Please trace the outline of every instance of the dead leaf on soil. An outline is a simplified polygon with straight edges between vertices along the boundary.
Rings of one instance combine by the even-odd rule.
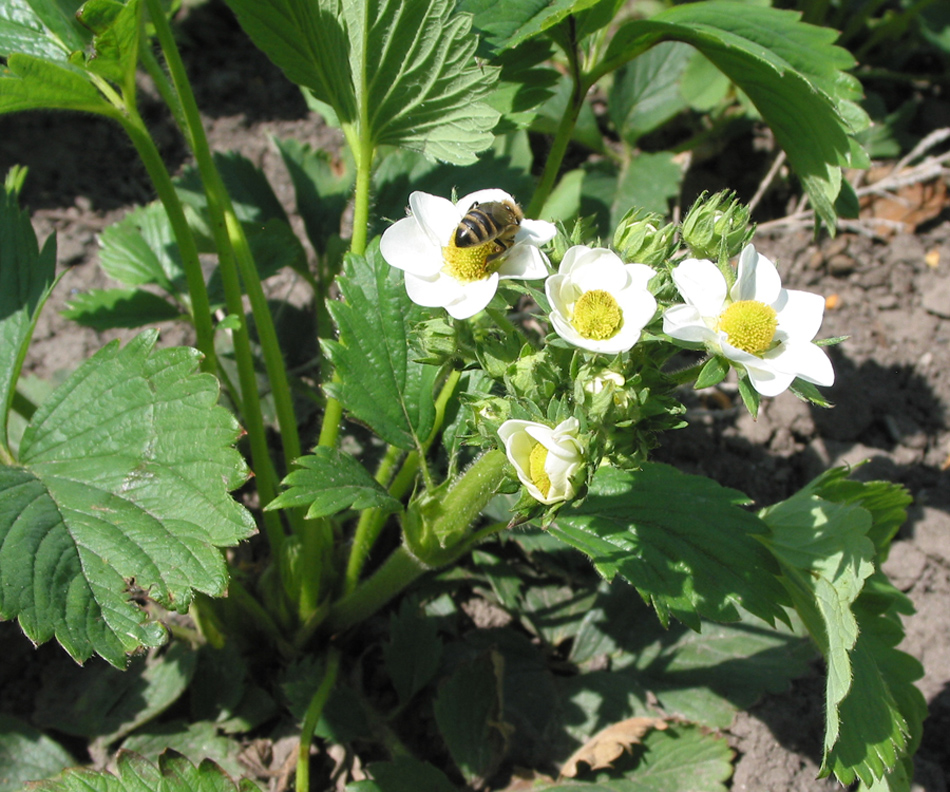
[[[560,772],[561,777],[576,777],[579,762],[584,762],[593,770],[607,768],[625,752],[629,752],[634,744],[639,744],[642,737],[651,729],[666,730],[667,722],[660,718],[633,717],[607,727],[593,736],[566,761]]]
[[[864,195],[860,200],[860,217],[868,219],[880,219],[903,224],[904,233],[913,233],[917,226],[938,216],[947,204],[947,187],[943,179],[938,178],[930,181],[914,183],[901,186],[893,193]],[[887,176],[892,176],[891,171],[885,167],[868,171],[867,181],[871,184]],[[889,237],[895,233],[895,227],[882,223],[876,227],[875,232],[882,237]]]
[[[934,249],[925,254],[925,262],[928,267],[935,270],[939,266],[940,254],[939,249]]]
[[[840,296],[836,293],[834,293],[827,296],[825,300],[825,306],[827,310],[835,310],[840,306],[841,300]]]

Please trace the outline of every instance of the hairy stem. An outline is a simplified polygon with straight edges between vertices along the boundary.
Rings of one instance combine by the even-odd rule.
[[[309,762],[309,754],[314,732],[323,710],[335,683],[339,671],[340,659],[340,651],[331,645],[327,653],[326,669],[321,683],[312,698],[306,712],[302,726],[297,760],[295,789],[305,792],[310,791]]]

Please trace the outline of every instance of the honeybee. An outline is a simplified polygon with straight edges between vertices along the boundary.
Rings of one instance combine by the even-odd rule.
[[[456,247],[463,248],[495,242],[496,250],[488,256],[486,261],[491,261],[499,257],[512,246],[524,215],[520,207],[513,201],[506,199],[502,201],[474,202],[456,228],[454,240]]]

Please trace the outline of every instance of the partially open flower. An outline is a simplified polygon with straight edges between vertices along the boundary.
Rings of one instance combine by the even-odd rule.
[[[584,463],[582,448],[577,436],[579,424],[574,417],[563,420],[555,429],[536,422],[514,419],[506,421],[499,427],[498,434],[504,445],[509,460],[514,467],[519,479],[533,498],[547,505],[571,499],[576,492],[573,479]]]
[[[557,272],[545,282],[545,291],[551,306],[550,321],[557,334],[573,345],[593,352],[613,354],[629,350],[639,340],[642,329],[654,316],[657,302],[646,286],[655,273],[650,267],[642,264],[626,264],[611,250],[578,245],[568,249]]]
[[[551,240],[557,232],[553,224],[538,220],[520,219],[520,209],[510,223],[497,223],[483,234],[485,241],[480,244],[457,245],[457,232],[463,219],[476,204],[484,206],[508,205],[518,208],[510,194],[498,189],[487,189],[470,193],[454,203],[444,198],[417,191],[409,196],[410,215],[392,225],[383,233],[380,245],[381,254],[389,264],[404,271],[407,293],[414,303],[430,307],[443,307],[456,319],[467,319],[486,307],[496,292],[499,280],[507,278],[538,279],[546,277],[548,260],[538,247]]]
[[[747,374],[753,387],[763,396],[775,396],[785,391],[797,377],[817,385],[828,386],[834,384],[834,372],[827,354],[812,342],[820,327],[824,309],[824,299],[820,295],[782,288],[780,277],[774,264],[749,245],[741,252],[736,282],[729,291],[724,275],[710,260],[686,259],[673,270],[672,278],[686,304],[669,307],[664,314],[664,332],[674,339],[703,345],[714,354],[722,355]]]

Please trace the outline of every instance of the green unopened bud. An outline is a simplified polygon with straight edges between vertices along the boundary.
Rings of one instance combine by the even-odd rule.
[[[647,212],[641,209],[632,209],[626,213],[618,225],[613,238],[613,245],[624,261],[644,264],[657,268],[673,254],[675,229],[674,225],[663,225],[663,219],[659,214]]]
[[[755,228],[749,225],[750,211],[748,207],[737,200],[732,191],[724,191],[711,196],[701,195],[689,211],[682,224],[681,234],[693,257],[716,261],[727,260],[739,254],[752,238]]]

